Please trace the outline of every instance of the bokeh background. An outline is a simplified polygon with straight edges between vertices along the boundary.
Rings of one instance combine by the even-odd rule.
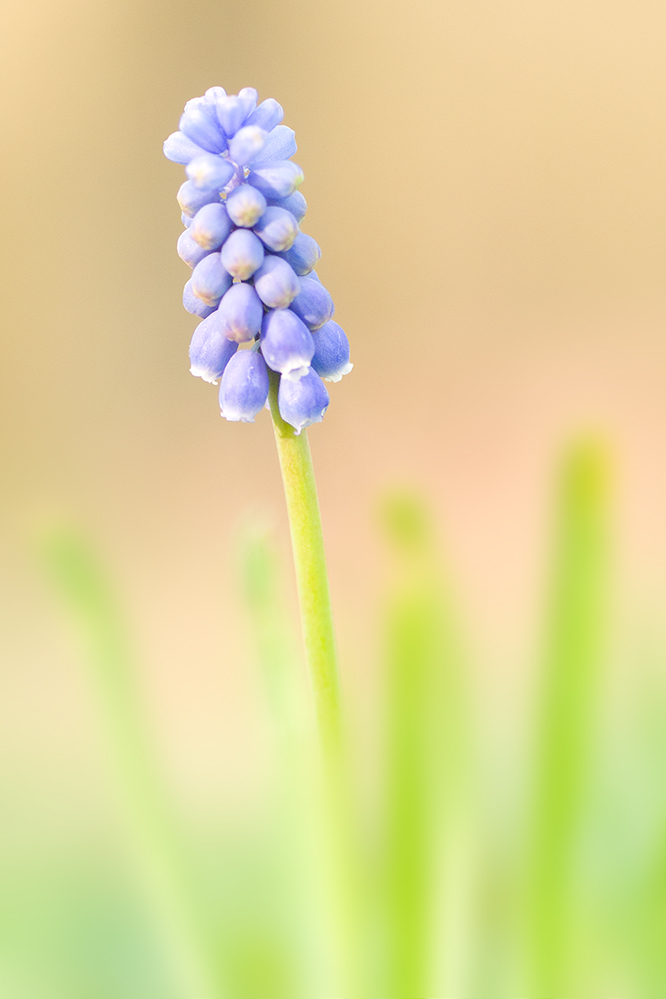
[[[27,5],[9,0],[0,13],[0,98],[4,144],[2,196],[2,396],[0,772],[3,864],[27,909],[5,913],[7,981],[37,952],[26,928],[40,924],[48,941],[58,918],[33,885],[65,855],[116,849],[93,702],[73,643],[35,553],[44,524],[72,523],[91,539],[121,598],[136,654],[153,738],[174,795],[202,826],[224,811],[249,808],[265,777],[265,737],[234,560],[237,532],[251,509],[274,526],[277,547],[288,553],[279,471],[267,413],[248,426],[219,420],[215,389],[189,376],[187,350],[194,321],[180,305],[186,270],[174,248],[181,228],[175,194],[183,173],[160,152],[186,100],[219,83],[232,93],[248,85],[281,102],[296,133],[309,210],[304,226],[324,250],[319,270],[351,342],[354,372],[333,388],[327,419],[310,432],[324,521],[343,675],[354,715],[371,720],[386,556],[375,510],[385,489],[406,485],[423,495],[433,518],[468,649],[470,674],[482,715],[508,754],[539,641],[559,457],[572,439],[590,434],[606,443],[612,468],[613,647],[628,690],[644,660],[660,672],[666,578],[665,343],[666,193],[666,12],[658,0],[408,0],[271,3],[37,0]],[[295,603],[288,569],[283,597],[291,614]]]

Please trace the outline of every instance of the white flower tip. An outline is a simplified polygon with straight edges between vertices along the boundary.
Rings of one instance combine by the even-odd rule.
[[[299,367],[291,369],[292,370],[282,372],[282,376],[289,381],[298,381],[307,374],[310,369],[310,364]]]
[[[353,366],[352,362],[348,362],[346,366],[335,373],[326,377],[324,377],[323,381],[331,382],[335,383],[340,381],[344,375],[348,374],[352,370]]]
[[[217,376],[213,374],[210,370],[204,368],[200,368],[193,365],[189,370],[193,376],[202,378],[202,380],[214,385],[218,385]]]

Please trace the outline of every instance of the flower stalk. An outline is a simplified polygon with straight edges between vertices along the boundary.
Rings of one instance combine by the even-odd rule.
[[[283,421],[278,408],[278,377],[272,372],[269,399],[287,504],[306,656],[311,682],[319,731],[324,753],[329,759],[337,755],[341,748],[342,733],[339,679],[324,546],[316,487],[308,439],[305,431],[296,436],[293,426]]]

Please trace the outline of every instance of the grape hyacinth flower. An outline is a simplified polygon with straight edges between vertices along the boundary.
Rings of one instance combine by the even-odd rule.
[[[306,427],[322,421],[330,402],[324,379],[335,382],[351,369],[348,339],[333,318],[333,301],[314,270],[322,252],[314,239],[301,230],[308,205],[298,189],[304,173],[291,158],[297,149],[293,130],[282,124],[283,110],[272,98],[257,104],[257,92],[249,87],[232,96],[219,86],[186,103],[178,128],[163,144],[167,158],[185,167],[186,177],[177,194],[184,230],[178,240],[177,253],[192,271],[183,293],[184,308],[201,319],[190,342],[191,373],[210,383],[219,383],[220,414],[230,422],[252,423],[264,407],[270,408],[286,497],[306,652],[331,802],[337,797],[343,749],[343,732],[336,651],[319,507]]]
[[[300,229],[308,205],[298,189],[304,174],[292,158],[297,148],[293,130],[282,124],[283,110],[273,98],[257,104],[257,92],[250,87],[228,96],[222,87],[212,87],[202,96],[187,102],[177,130],[164,142],[165,157],[184,166],[187,177],[176,195],[185,228],[178,241],[178,255],[193,271],[182,296],[185,309],[202,320],[193,336],[190,352],[192,374],[214,383],[222,377],[220,396],[222,416],[231,421],[251,422],[267,401],[271,376],[280,417],[300,436],[302,429],[323,419],[329,396],[321,380],[337,381],[350,370],[348,338],[333,319],[333,301],[313,270],[322,254],[316,241]],[[252,358],[242,356],[251,349]]]

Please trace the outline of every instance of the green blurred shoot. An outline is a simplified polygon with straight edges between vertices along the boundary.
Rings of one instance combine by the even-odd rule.
[[[575,853],[579,837],[590,753],[597,715],[595,700],[600,687],[600,666],[604,649],[605,617],[609,564],[609,478],[605,450],[593,443],[583,443],[572,449],[564,463],[561,482],[549,622],[534,758],[535,780],[531,802],[532,811],[531,838],[527,858],[526,958],[529,978],[529,996],[569,996],[576,973],[572,944],[575,909]]]
[[[313,942],[307,914],[314,902],[308,895],[309,852],[312,818],[308,811],[308,762],[317,748],[305,697],[307,678],[295,628],[284,598],[284,567],[274,540],[270,519],[259,511],[248,514],[238,530],[236,540],[236,567],[251,643],[265,695],[271,735],[271,791],[267,802],[268,814],[262,825],[266,833],[254,849],[263,852],[273,870],[270,906],[259,895],[255,907],[271,918],[270,925],[261,927],[249,920],[244,938],[235,930],[231,967],[237,999],[280,996],[307,997],[312,994],[308,975]],[[271,968],[270,979],[262,982],[256,977]]]
[[[39,554],[79,634],[104,725],[107,747],[117,784],[119,804],[135,859],[137,876],[142,882],[147,904],[164,940],[163,964],[171,968],[174,995],[218,998],[221,987],[209,949],[192,879],[154,756],[139,692],[136,671],[122,619],[111,586],[92,549],[76,529],[57,526],[41,534]]]
[[[437,546],[430,520],[420,499],[409,493],[391,495],[383,504],[383,523],[392,551],[396,575],[387,605],[385,640],[385,677],[387,701],[385,775],[386,789],[382,883],[386,915],[385,993],[393,997],[434,995],[433,980],[436,953],[446,949],[446,941],[434,940],[437,896],[440,890],[457,790],[464,778],[461,735],[467,723],[461,697],[459,672],[451,637],[451,616],[436,556]]]

